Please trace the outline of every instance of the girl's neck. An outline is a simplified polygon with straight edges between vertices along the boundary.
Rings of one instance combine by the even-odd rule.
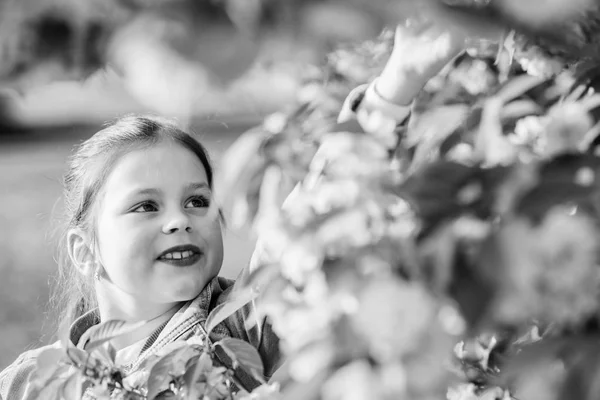
[[[96,285],[96,292],[100,317],[101,321],[116,320],[131,322],[147,321],[154,320],[162,316],[167,315],[172,316],[185,302],[165,303],[156,303],[149,301],[141,301],[128,294],[121,291],[115,292],[115,288],[113,285],[100,283]]]
[[[179,310],[183,303],[169,303],[161,304],[148,302],[142,303],[122,293],[118,296],[111,295],[110,290],[111,289],[98,284],[96,290],[98,301],[98,307],[101,321],[118,320],[134,323],[143,321],[147,322],[140,327],[135,329],[129,334],[117,337],[111,342],[117,350],[119,350],[133,344],[138,341],[148,337],[159,327],[166,322]]]

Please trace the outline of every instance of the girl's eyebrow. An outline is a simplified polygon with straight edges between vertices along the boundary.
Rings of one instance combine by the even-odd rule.
[[[141,189],[136,189],[125,193],[124,197],[125,199],[132,198],[140,196],[149,195],[159,195],[163,192],[159,189],[155,188],[139,188]]]
[[[162,195],[162,190],[155,188],[140,188],[127,193],[125,197],[127,198],[140,196],[147,195]],[[195,182],[187,184],[185,191],[193,191],[199,189],[210,189],[208,184],[205,182]]]
[[[210,189],[208,184],[205,182],[194,182],[189,184],[188,184],[186,188],[186,191],[193,191],[199,189]]]

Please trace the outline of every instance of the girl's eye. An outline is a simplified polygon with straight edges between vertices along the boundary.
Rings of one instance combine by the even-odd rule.
[[[210,206],[210,202],[207,197],[203,196],[195,196],[188,201],[185,206],[187,208],[205,208]]]
[[[146,202],[141,204],[132,210],[132,212],[140,213],[149,212],[153,212],[158,211],[158,208],[152,203]]]

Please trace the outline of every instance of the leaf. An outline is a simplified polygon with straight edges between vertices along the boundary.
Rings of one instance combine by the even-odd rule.
[[[272,165],[265,170],[259,191],[258,204],[256,215],[257,227],[258,232],[260,233],[261,222],[266,223],[268,228],[272,229],[270,222],[277,217],[285,197],[283,197],[289,193],[281,193],[285,186],[284,176],[279,167]]]
[[[512,357],[508,357],[502,368],[502,372],[494,384],[503,385],[509,384],[514,379],[520,377],[526,377],[529,371],[533,371],[541,365],[549,363],[553,361],[562,359],[566,363],[565,367],[568,369],[573,365],[578,363],[585,358],[585,354],[598,354],[598,346],[597,339],[592,336],[575,336],[571,337],[567,337],[544,339],[540,341],[520,347],[515,346],[512,350]]]
[[[85,368],[89,366],[90,354],[83,350],[74,347],[70,347],[66,349],[66,351],[68,357],[71,361],[77,368],[81,369]]]
[[[86,351],[90,351],[113,339],[124,336],[128,336],[135,337],[137,332],[138,336],[140,328],[146,325],[147,321],[141,321],[133,324],[124,321],[114,320],[110,320],[95,326],[94,326],[84,333],[80,341],[84,343],[84,348]]]
[[[245,371],[249,372],[256,377],[262,377],[264,372],[264,367],[258,351],[251,345],[243,340],[232,338],[225,338],[214,344],[215,346],[219,346],[223,348],[227,354],[232,359],[233,367],[235,368],[237,364],[242,367]]]
[[[258,253],[257,255],[255,248],[255,252],[253,255],[253,259],[250,265],[249,274],[244,278],[243,287],[252,287],[258,292],[260,292],[271,283],[280,276],[280,272],[278,264],[266,261],[267,262],[262,262],[261,257],[265,258],[269,256]],[[236,282],[240,280],[239,277]]]
[[[410,168],[411,172],[417,170],[433,159],[437,158],[440,147],[448,137],[458,129],[467,117],[468,113],[468,107],[462,104],[450,105],[440,107],[430,110],[419,116],[415,124],[410,126],[407,135],[405,145],[409,147],[416,146],[416,148]]]
[[[203,369],[198,367],[200,355],[190,358],[186,364],[186,368],[185,372],[183,376],[183,381],[185,386],[189,392],[193,391],[194,384]]]
[[[483,163],[488,166],[492,166],[501,165],[514,162],[517,155],[516,149],[503,134],[501,119],[502,103],[500,99],[492,97],[486,101],[482,113],[479,130],[475,140],[475,151]]]
[[[61,366],[60,362],[64,356],[64,349],[50,348],[45,350],[44,350],[39,354],[37,358],[36,369],[36,383],[41,386],[45,385],[50,378],[54,376],[56,372]]]
[[[480,325],[487,316],[494,297],[497,291],[498,283],[500,272],[494,270],[495,274],[490,274],[477,263],[469,259],[464,249],[458,248],[453,258],[452,262],[451,281],[448,288],[448,293],[458,306],[462,316],[467,323],[468,327],[476,327]],[[488,251],[485,256],[494,257]],[[486,258],[485,262],[489,264],[491,260]]]
[[[230,299],[224,303],[220,304],[211,311],[205,323],[205,329],[209,335],[215,327],[248,303],[256,298],[257,294],[252,288],[247,288],[236,293],[234,298]]]
[[[515,121],[523,117],[530,115],[539,115],[543,114],[543,109],[536,102],[529,100],[515,100],[505,105],[501,111],[501,118],[504,124],[508,121]]]
[[[259,165],[254,164],[249,166],[248,170],[252,175],[248,174],[244,179],[240,181],[240,185],[236,188],[237,192],[232,193],[238,193],[236,197],[232,196],[233,202],[231,209],[231,226],[235,229],[239,229],[249,224],[253,223],[257,214],[259,209],[260,193],[266,165],[262,164],[262,161],[258,160]],[[257,169],[252,169],[254,165]]]
[[[160,393],[153,398],[156,400],[166,400],[177,399],[178,397],[174,392],[169,389],[166,390]]]
[[[188,346],[177,347],[176,349],[160,358],[153,366],[150,371],[150,375],[148,378],[148,389],[147,399],[151,400],[155,399],[172,379],[171,374],[175,372],[174,369],[176,363],[181,360],[185,354],[193,350]]]
[[[186,364],[186,370],[183,376],[183,382],[188,391],[188,395],[190,398],[194,398],[198,397],[196,382],[197,382],[199,377],[203,374],[208,374],[214,366],[211,358],[208,353],[205,352],[200,355],[192,357]]]
[[[113,365],[116,358],[116,349],[110,342],[106,342],[101,345],[96,347],[92,351],[92,355],[99,359],[99,360],[104,361],[108,365]]]
[[[215,194],[216,202],[226,208],[230,207],[235,198],[246,191],[250,181],[256,172],[263,169],[265,161],[261,155],[261,148],[268,135],[261,130],[256,129],[245,133],[232,144],[222,158],[218,180],[221,184]]]
[[[83,393],[83,388],[82,384],[83,382],[82,376],[78,373],[73,373],[61,386],[60,392],[63,399],[66,400],[80,400]]]
[[[592,155],[566,154],[557,157],[541,165],[539,169],[539,176],[537,184],[521,196],[516,206],[516,212],[525,215],[534,221],[541,220],[551,207],[568,203],[579,206],[590,212],[597,212],[596,196],[600,188],[600,179],[596,179],[600,172],[600,158]]]
[[[538,77],[526,74],[522,74],[511,79],[497,92],[495,96],[501,103],[505,104],[523,95],[532,89],[544,83],[549,79],[546,78]]]
[[[421,234],[426,234],[443,222],[459,215],[463,212],[469,211],[481,218],[488,218],[491,214],[494,201],[494,190],[506,177],[510,169],[503,167],[485,169],[477,167],[469,167],[456,162],[444,161],[437,161],[416,172],[394,190],[395,194],[407,200],[422,219],[423,227]],[[481,185],[481,197],[467,203],[460,200],[462,191],[472,185]]]
[[[600,348],[597,346],[584,353],[581,358],[575,365],[568,369],[568,373],[562,388],[561,395],[556,398],[563,399],[595,400],[600,398]]]
[[[44,387],[40,388],[39,392],[35,398],[35,400],[62,400],[61,392],[63,383],[64,383],[64,379],[57,378],[55,379],[51,379]]]

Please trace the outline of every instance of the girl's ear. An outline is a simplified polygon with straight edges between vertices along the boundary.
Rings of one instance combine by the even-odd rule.
[[[81,273],[86,276],[93,276],[96,269],[96,261],[93,252],[92,242],[89,236],[82,230],[78,228],[74,228],[69,230],[67,237],[68,254],[73,264],[78,270]]]

